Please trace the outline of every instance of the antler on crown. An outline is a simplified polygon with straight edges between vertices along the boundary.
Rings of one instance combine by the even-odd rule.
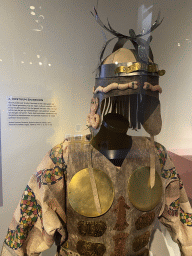
[[[152,51],[149,45],[152,39],[152,36],[149,37],[147,41],[141,38],[142,37],[152,32],[153,31],[162,23],[163,19],[161,21],[160,18],[160,11],[156,20],[151,27],[147,29],[147,32],[143,31],[140,34],[136,35],[135,31],[132,29],[129,30],[129,36],[120,33],[113,29],[108,20],[108,27],[102,22],[98,15],[96,8],[94,6],[94,14],[92,11],[91,13],[95,18],[96,22],[102,27],[116,37],[112,37],[114,38],[108,40],[104,45],[101,52],[100,57],[100,65],[102,64],[104,52],[107,46],[113,39],[118,38],[118,40],[114,47],[113,52],[123,47],[125,43],[129,40],[131,41],[134,46],[137,53],[140,59],[145,62],[148,62],[149,58],[153,61],[153,56]]]

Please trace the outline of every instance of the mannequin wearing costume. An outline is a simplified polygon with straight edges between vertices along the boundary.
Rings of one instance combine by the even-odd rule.
[[[165,148],[160,144],[154,141],[153,137],[159,133],[162,125],[160,111],[159,93],[161,89],[159,85],[159,75],[164,71],[159,71],[157,65],[153,61],[153,57],[149,45],[150,40],[144,41],[141,34],[136,36],[132,29],[129,37],[121,35],[111,28],[103,25],[95,11],[96,20],[104,27],[116,35],[119,39],[112,54],[103,61],[99,67],[91,103],[91,110],[86,122],[91,131],[91,141],[84,136],[80,141],[73,138],[66,140],[49,151],[37,169],[37,173],[32,176],[27,186],[15,212],[3,245],[2,256],[22,255],[36,256],[48,248],[55,242],[58,246],[57,255],[88,256],[149,256],[149,243],[151,234],[154,227],[154,221],[157,217],[168,229],[174,241],[178,243],[181,251],[181,255],[190,256],[192,251],[192,211],[182,182]],[[131,137],[126,134],[128,128],[140,129],[141,124],[151,137]],[[122,48],[126,40],[132,40],[135,50]],[[162,23],[157,20],[148,33]]]

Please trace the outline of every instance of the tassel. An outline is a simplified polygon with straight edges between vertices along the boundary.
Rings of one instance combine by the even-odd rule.
[[[151,136],[151,142],[150,157],[150,183],[149,181],[151,189],[154,187],[155,183],[155,157],[154,142],[154,137],[153,135],[149,135]]]

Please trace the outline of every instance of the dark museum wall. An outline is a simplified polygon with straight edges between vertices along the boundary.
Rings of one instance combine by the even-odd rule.
[[[151,44],[155,61],[161,69],[166,69],[166,75],[160,78],[160,82],[163,92],[160,96],[163,125],[162,132],[154,139],[164,145],[167,149],[175,154],[188,157],[188,165],[175,158],[184,178],[190,198],[192,198],[192,192],[189,185],[192,180],[192,170],[190,158],[192,154],[192,88],[191,84],[192,76],[191,72],[192,64],[192,39],[191,12],[192,2],[188,0],[184,1],[176,0],[141,0],[135,1],[129,0],[92,0],[88,1],[82,0],[56,0],[52,1],[42,0],[27,0],[23,1],[1,0],[0,8],[0,86],[1,136],[1,149],[0,186],[2,178],[3,204],[0,208],[0,249],[2,244],[14,211],[29,179],[44,156],[53,146],[59,143],[68,135],[74,135],[87,134],[86,119],[89,110],[96,68],[98,63],[99,54],[104,42],[112,36],[101,29],[90,13],[95,5],[102,20],[106,24],[108,18],[113,28],[124,34],[128,34],[130,27],[138,33],[144,28],[151,25],[157,17],[159,10],[164,18],[163,22],[159,28],[153,32],[153,40]],[[42,107],[42,102],[53,105],[55,114],[51,116],[50,109],[46,108],[49,113],[47,117],[41,112],[41,117],[31,117],[31,125],[23,125],[24,119],[19,119],[20,123],[16,123],[17,118],[11,115],[11,106],[15,103],[19,111],[24,111],[23,107],[18,104],[17,98],[24,102],[31,102],[38,103],[38,108]],[[167,231],[157,223],[157,227],[152,244],[153,256],[179,256],[178,246],[171,239]],[[133,136],[148,136],[145,131],[128,131]],[[48,251],[43,253],[43,256],[53,256],[55,252],[55,246]],[[109,47],[108,54],[112,48],[113,44]],[[132,45],[127,43],[128,48]]]

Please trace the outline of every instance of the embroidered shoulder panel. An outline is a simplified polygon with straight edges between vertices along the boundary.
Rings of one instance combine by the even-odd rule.
[[[64,168],[65,167],[65,163],[63,157],[63,142],[59,144],[52,148],[50,152],[50,157],[55,165],[61,168]]]
[[[42,222],[42,211],[41,207],[37,202],[35,196],[35,195],[32,190],[29,186],[27,186],[23,194],[20,205],[20,218],[19,223],[14,231],[9,229],[7,235],[5,239],[5,244],[6,244],[11,248],[15,250],[16,250],[22,246],[27,238],[29,231],[32,229],[36,222],[38,218],[40,218]],[[42,228],[43,230],[43,225]]]
[[[164,146],[159,143],[155,142],[155,146],[157,150],[158,154],[161,167],[162,170],[164,168],[167,157],[167,151]]]
[[[65,173],[66,169],[66,166],[65,169],[62,169],[58,167],[56,167],[52,169],[47,169],[40,171],[36,173],[37,181],[38,185],[39,183],[39,187],[40,189],[41,185],[48,185],[48,184],[52,185],[56,183],[62,179]]]
[[[173,168],[166,170],[164,169],[161,176],[166,179],[178,179],[178,175],[176,170],[174,166]]]
[[[184,185],[183,186],[183,181],[182,181],[180,176],[177,172],[175,167],[172,168],[167,170],[166,169],[162,170],[161,176],[166,179],[177,180],[179,180],[179,187],[180,191],[182,189]]]

